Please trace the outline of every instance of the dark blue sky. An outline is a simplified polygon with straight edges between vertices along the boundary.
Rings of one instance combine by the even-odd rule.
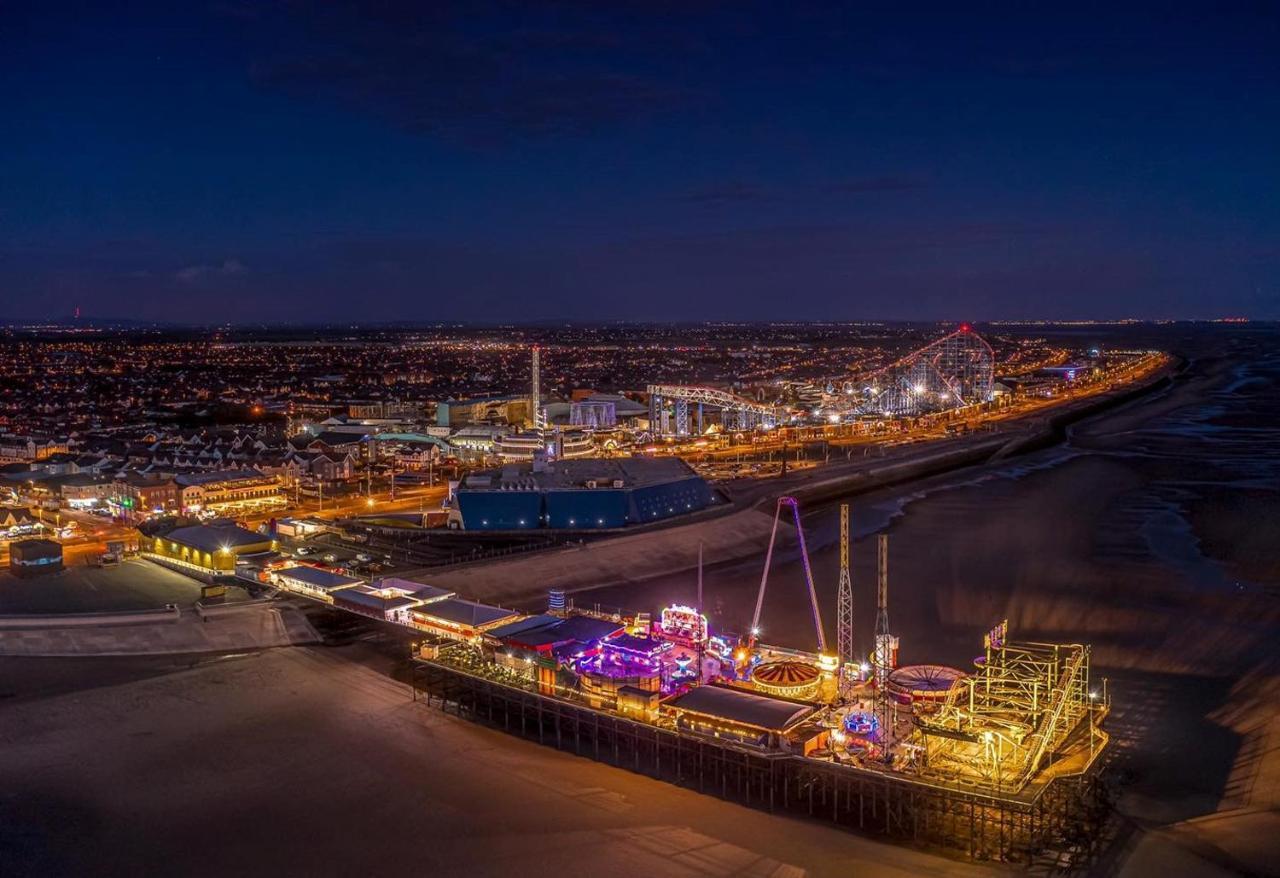
[[[449,3],[131,3],[128,11],[50,2],[0,4],[0,318],[87,314],[188,321],[889,318],[1280,316],[1280,6],[1158,5],[1134,13],[1077,4],[1053,13],[1043,3],[895,13],[887,6],[671,2]]]

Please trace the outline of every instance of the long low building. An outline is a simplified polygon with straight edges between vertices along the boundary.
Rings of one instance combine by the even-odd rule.
[[[548,528],[569,530],[614,529],[657,521],[706,508],[716,502],[716,496],[708,484],[681,459],[672,457],[564,460],[546,464],[513,465],[467,475],[455,491],[449,526],[471,530],[503,531]]]
[[[485,632],[518,619],[522,615],[515,611],[454,597],[450,597],[415,607],[409,611],[411,624],[420,630],[450,639],[473,640]]]
[[[337,608],[382,621],[395,622],[403,622],[411,608],[417,606],[419,602],[414,598],[393,590],[381,589],[362,585],[335,591],[332,596],[332,603]]]
[[[237,557],[273,552],[277,547],[277,543],[268,536],[249,531],[236,525],[194,525],[174,529],[165,533],[140,536],[139,547],[143,555],[167,565],[187,570],[197,574],[218,576],[235,574]]]
[[[274,574],[276,582],[285,589],[324,601],[332,604],[334,592],[363,585],[364,580],[309,566],[296,566],[279,570]]]
[[[182,511],[192,513],[209,510],[223,511],[245,508],[266,508],[286,505],[279,479],[254,469],[182,474],[174,479],[180,493]]]
[[[796,729],[814,713],[814,707],[809,704],[770,697],[725,686],[712,684],[699,686],[660,704],[660,713],[673,717],[678,727],[696,733],[761,747],[778,747],[783,736]]]
[[[452,591],[423,583],[391,577],[376,580],[372,585],[359,585],[334,591],[332,603],[337,608],[378,619],[403,624],[417,624],[413,613],[419,608],[451,599],[455,595]]]

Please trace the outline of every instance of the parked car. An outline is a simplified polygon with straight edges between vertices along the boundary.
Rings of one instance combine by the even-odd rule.
[[[333,553],[326,553],[323,557],[324,561],[329,564],[333,564],[337,563],[338,559],[337,555]]]
[[[305,546],[298,546],[295,551],[298,555],[303,556],[310,555],[313,551],[311,547]]]
[[[372,557],[370,555],[363,553],[359,553],[354,557],[358,562],[365,563],[372,561]]]

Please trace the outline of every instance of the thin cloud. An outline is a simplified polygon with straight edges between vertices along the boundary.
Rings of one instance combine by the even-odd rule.
[[[217,275],[222,276],[230,276],[242,274],[246,269],[243,263],[238,259],[230,258],[223,261],[220,265],[202,264],[189,265],[174,272],[174,278],[183,283],[192,283],[206,277]]]
[[[831,182],[822,187],[833,193],[856,194],[883,192],[906,191],[927,188],[928,182],[922,178],[907,176],[884,175],[848,179]]]
[[[728,181],[698,188],[679,195],[678,200],[695,204],[705,204],[709,205],[757,200],[766,196],[766,190],[756,185],[739,181]]]

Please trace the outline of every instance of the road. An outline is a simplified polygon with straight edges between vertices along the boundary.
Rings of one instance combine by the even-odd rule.
[[[447,485],[429,487],[399,488],[393,501],[389,492],[375,492],[371,498],[366,495],[345,495],[336,500],[328,499],[322,501],[303,498],[302,502],[265,514],[260,513],[240,519],[244,525],[253,529],[270,518],[295,517],[314,517],[329,519],[359,515],[400,512],[428,512],[439,511],[447,493]]]

